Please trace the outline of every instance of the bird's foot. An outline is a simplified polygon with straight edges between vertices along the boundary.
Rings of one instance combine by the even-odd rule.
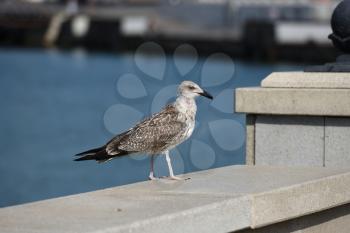
[[[183,180],[188,180],[192,179],[189,177],[185,178],[174,176],[163,176],[159,178],[161,179],[176,180],[178,181]]]
[[[168,178],[171,180],[183,180],[185,179],[175,176],[169,176]]]
[[[159,178],[154,177],[156,176],[151,175],[147,178],[149,178],[149,180],[157,180]]]
[[[169,176],[171,177],[167,177],[171,180],[184,180],[184,181],[192,179],[189,177],[185,178],[174,176]]]

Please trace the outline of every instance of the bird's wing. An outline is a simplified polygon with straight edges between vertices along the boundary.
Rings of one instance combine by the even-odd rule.
[[[146,119],[139,123],[128,131],[123,134],[125,135],[119,135],[107,144],[107,148],[106,148],[109,153],[113,153],[113,151],[117,151],[142,152],[153,152],[161,151],[171,145],[179,141],[184,134],[187,128],[185,123],[179,119],[179,114],[176,110],[172,105],[168,105],[160,112]]]

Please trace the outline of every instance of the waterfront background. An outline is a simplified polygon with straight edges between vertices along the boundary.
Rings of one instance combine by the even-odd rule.
[[[214,36],[226,35],[215,29],[226,30],[234,20],[217,5],[213,11],[208,11],[208,6],[197,5],[183,6],[180,1],[166,1],[167,5],[172,6],[183,14],[178,15],[168,7],[162,13],[169,19],[156,22],[173,22],[176,17],[183,27],[174,26],[171,30],[162,31],[167,34],[166,40],[158,34],[134,35],[143,29],[144,21],[130,18],[124,20],[128,38],[114,37],[103,30],[92,33],[93,37],[85,38],[79,36],[84,30],[86,18],[77,18],[78,38],[71,37],[64,25],[62,33],[54,44],[44,43],[48,21],[43,31],[37,30],[38,19],[29,22],[34,24],[6,24],[8,17],[14,17],[0,10],[0,70],[0,150],[0,186],[0,207],[18,204],[60,196],[89,191],[146,180],[149,172],[149,159],[143,155],[119,158],[103,164],[93,162],[73,162],[73,154],[102,145],[114,135],[123,131],[175,98],[177,85],[183,80],[193,80],[207,89],[215,98],[212,102],[202,98],[198,99],[197,125],[192,138],[171,152],[175,173],[179,174],[234,164],[243,164],[245,148],[244,115],[233,113],[233,90],[238,87],[257,86],[270,72],[301,70],[307,65],[327,61],[326,58],[335,58],[336,51],[332,49],[324,34],[332,32],[329,26],[320,30],[317,25],[328,23],[321,15],[317,24],[311,24],[315,38],[320,38],[321,44],[295,39],[291,44],[280,47],[269,47],[269,33],[262,41],[255,26],[248,45],[238,42],[232,43]],[[209,39],[199,40],[187,35],[193,26],[198,27],[201,23],[205,24],[198,33],[208,35]],[[167,175],[165,159],[159,156],[156,161],[156,176]],[[307,22],[314,20],[308,17],[294,18],[286,10],[290,22]],[[199,14],[204,20],[193,20],[184,10],[194,13],[196,9],[201,9]],[[135,10],[146,9],[143,15],[155,10],[143,1],[141,9],[139,4]],[[66,1],[47,1],[54,7],[65,8]],[[291,1],[299,3],[308,9],[308,4],[316,1]],[[258,7],[245,9],[252,14],[262,10]],[[15,1],[0,1],[10,8]],[[32,1],[16,1],[21,3],[37,4],[34,8],[41,6]],[[281,38],[287,38],[292,31],[280,34]],[[22,25],[36,26],[23,31]],[[317,1],[325,4],[337,1]],[[255,54],[256,48],[264,49]],[[72,4],[70,10],[77,11]],[[284,56],[277,56],[282,50]],[[208,16],[205,12],[213,12]],[[311,57],[309,51],[314,51]]]

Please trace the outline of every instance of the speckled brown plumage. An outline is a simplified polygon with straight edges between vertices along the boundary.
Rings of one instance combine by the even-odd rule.
[[[177,111],[173,105],[168,105],[160,112],[140,122],[126,132],[113,138],[107,145],[106,150],[109,155],[116,155],[121,151],[134,152],[140,152],[150,154],[159,154],[172,147],[175,146],[186,139],[186,131],[189,129],[186,123],[188,120],[186,115]]]

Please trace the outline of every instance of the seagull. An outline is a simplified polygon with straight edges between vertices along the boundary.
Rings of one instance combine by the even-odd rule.
[[[178,87],[178,95],[176,101],[166,106],[159,112],[154,114],[138,123],[133,127],[113,138],[102,147],[96,148],[78,154],[75,156],[81,156],[74,161],[95,160],[98,162],[105,162],[115,158],[131,154],[142,153],[147,154],[151,156],[151,167],[149,177],[150,180],[155,180],[154,171],[154,159],[155,155],[163,154],[165,155],[169,171],[169,178],[173,180],[180,180],[182,179],[174,175],[169,154],[170,150],[186,140],[191,136],[195,126],[195,119],[197,108],[195,98],[199,96],[203,96],[213,100],[213,98],[210,94],[195,83],[191,81],[183,81]]]

